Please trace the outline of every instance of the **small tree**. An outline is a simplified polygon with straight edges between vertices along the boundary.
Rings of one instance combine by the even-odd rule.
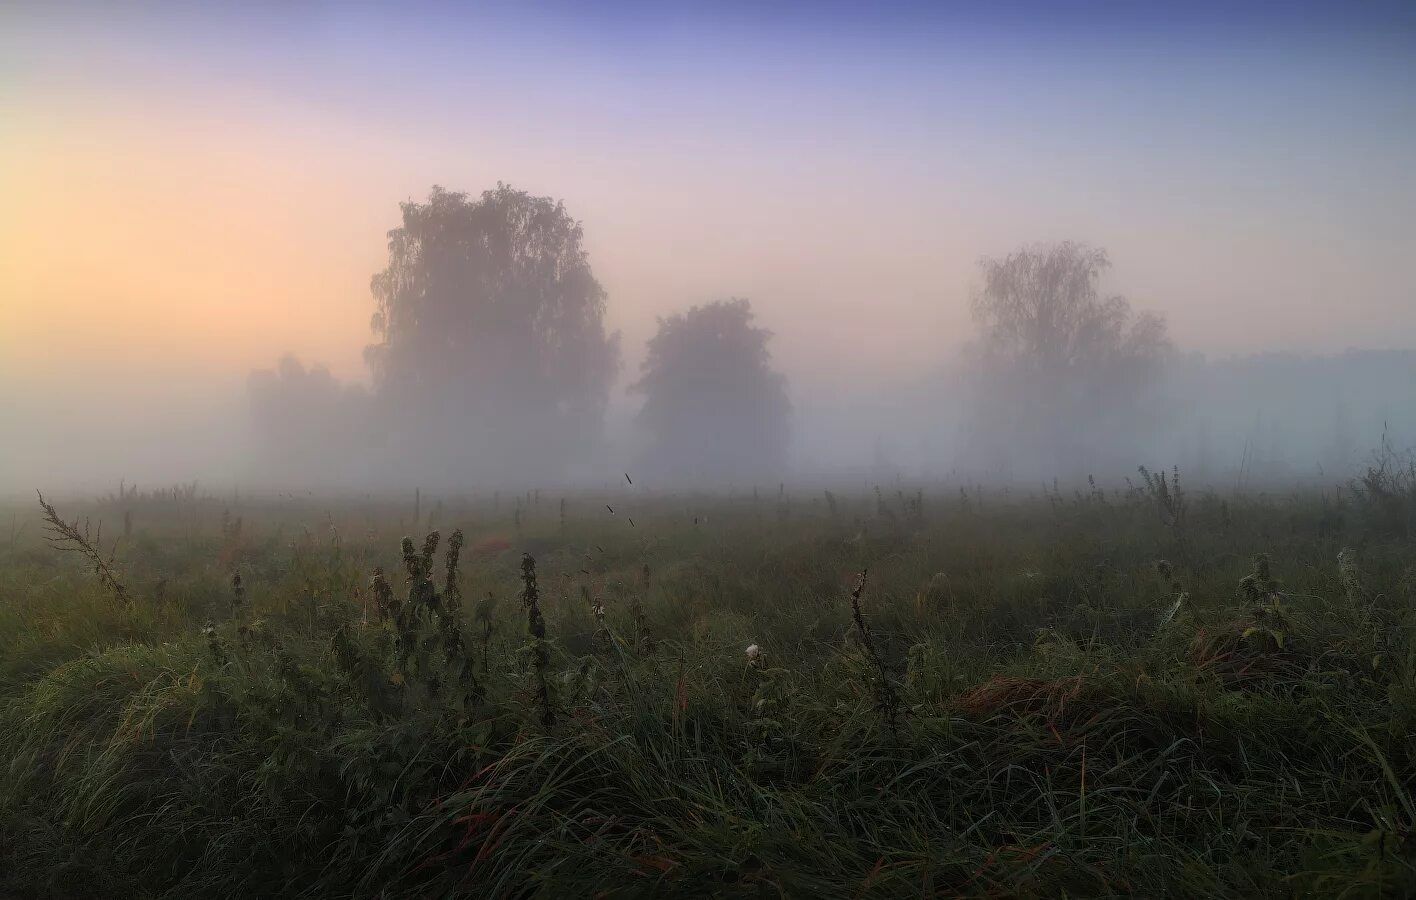
[[[653,439],[647,465],[667,474],[709,483],[766,476],[780,472],[785,465],[790,435],[790,406],[783,377],[771,368],[768,330],[753,326],[750,301],[737,298],[694,307],[686,313],[659,320],[658,333],[650,340],[641,378],[631,389],[645,395],[639,420]]]

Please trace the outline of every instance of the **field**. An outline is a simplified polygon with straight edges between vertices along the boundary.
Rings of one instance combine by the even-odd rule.
[[[1416,548],[1412,483],[1383,472],[1365,484],[1245,493],[1184,487],[1158,476],[1075,490],[888,485],[829,491],[775,485],[732,495],[664,495],[633,487],[596,494],[357,497],[207,495],[196,486],[94,499],[46,498],[112,565],[101,578],[75,539],[48,546],[39,503],[12,503],[0,524],[0,896],[774,896],[855,898],[911,896],[1390,896],[1416,893]]]

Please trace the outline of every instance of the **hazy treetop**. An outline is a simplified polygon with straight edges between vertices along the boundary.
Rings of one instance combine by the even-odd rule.
[[[669,472],[709,480],[744,478],[783,471],[788,447],[791,406],[787,398],[784,378],[772,368],[768,343],[772,332],[752,324],[753,314],[748,299],[736,298],[692,307],[686,312],[660,318],[658,331],[649,342],[640,378],[631,388],[645,399],[637,419],[652,436],[649,464]]]
[[[1024,367],[1045,378],[1084,368],[1114,377],[1123,369],[1131,369],[1131,375],[1145,374],[1137,370],[1157,365],[1171,349],[1163,317],[1153,312],[1134,313],[1126,299],[1118,295],[1104,296],[1098,292],[1099,280],[1110,265],[1106,250],[1068,241],[1048,245],[1034,244],[999,259],[982,260],[983,286],[972,302],[983,354],[993,364]]]

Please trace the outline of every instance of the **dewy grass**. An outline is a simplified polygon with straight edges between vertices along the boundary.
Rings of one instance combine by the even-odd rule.
[[[100,557],[131,602],[118,603],[103,573],[44,546],[33,504],[13,511],[10,543],[0,547],[0,897],[297,897],[602,896],[1385,897],[1415,893],[1416,548],[1378,497],[1350,496],[1345,516],[1323,494],[1217,495],[1191,480],[1180,494],[1171,472],[1163,485],[1114,491],[1105,479],[1037,494],[944,484],[822,491],[778,487],[782,525],[749,497],[638,497],[632,530],[594,495],[559,503],[519,502],[521,536],[497,498],[440,498],[445,539],[397,540],[411,498],[329,500],[300,509],[243,495],[237,553],[228,505],[187,487],[146,494],[134,536]],[[79,522],[107,507],[65,502]]]

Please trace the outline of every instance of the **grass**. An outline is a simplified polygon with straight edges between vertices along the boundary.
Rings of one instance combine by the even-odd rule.
[[[340,499],[203,497],[194,489],[55,504],[63,515],[125,524],[112,558],[56,553],[43,542],[41,510],[18,506],[0,567],[0,895],[23,897],[366,896],[1035,896],[1376,897],[1416,893],[1416,639],[1416,551],[1390,490],[1215,496],[1154,475],[1125,490],[1027,493],[950,488],[663,497],[631,486],[613,497]],[[440,539],[421,521],[435,500]]]

